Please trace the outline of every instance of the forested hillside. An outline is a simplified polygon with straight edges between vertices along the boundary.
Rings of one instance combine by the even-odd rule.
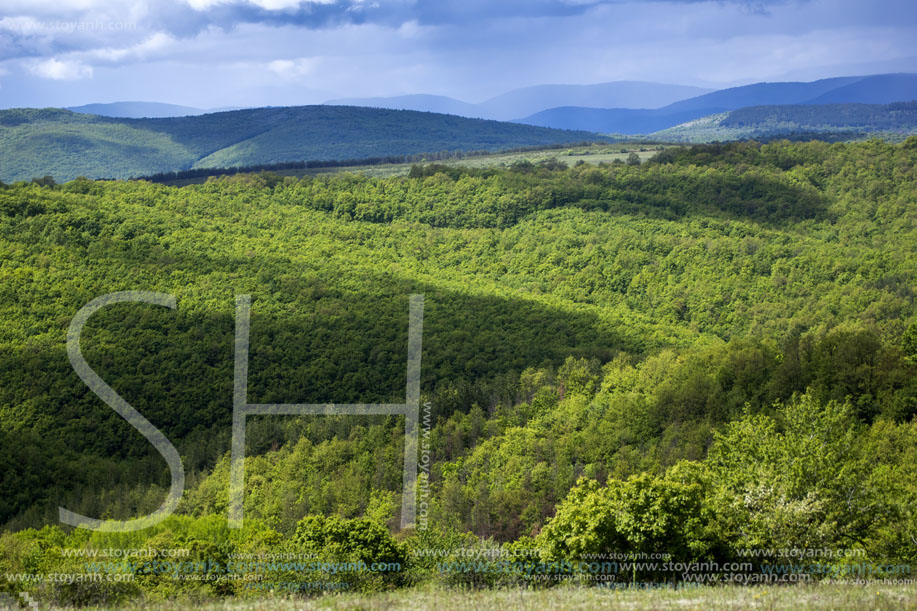
[[[343,173],[298,179],[265,173],[216,178],[183,188],[136,182],[76,180],[63,185],[21,184],[0,186],[0,499],[0,571],[61,571],[61,548],[186,547],[198,561],[238,553],[317,553],[339,560],[398,561],[400,572],[326,575],[327,582],[371,590],[428,581],[482,585],[523,581],[518,575],[445,571],[423,549],[501,546],[545,561],[580,560],[591,554],[668,552],[676,561],[735,561],[748,548],[860,549],[859,562],[917,562],[917,304],[917,137],[901,143],[750,142],[667,149],[643,164],[519,163],[504,169],[417,165],[407,177],[375,178]],[[404,422],[395,416],[250,417],[247,439],[245,530],[229,532],[227,524],[235,295],[253,295],[249,401],[268,403],[404,401],[408,294],[425,294],[421,392],[429,462],[428,527],[398,533]],[[69,364],[64,342],[73,314],[99,295],[127,289],[174,294],[176,310],[141,304],[108,306],[89,319],[81,351],[97,374],[177,445],[189,478],[178,514],[152,529],[123,535],[64,530],[56,525],[58,506],[86,515],[125,520],[158,507],[169,485],[168,469],[150,444],[85,386]],[[138,570],[132,583],[36,584],[31,589],[61,603],[140,596],[253,594],[242,581],[177,579]],[[317,576],[272,569],[269,582],[314,581]],[[672,574],[634,569],[633,578],[676,579]],[[756,569],[775,561],[766,555],[753,559]]]
[[[902,139],[917,132],[917,101],[884,104],[843,104],[758,106],[742,108],[729,112],[709,116],[658,132],[653,136],[665,140],[700,142],[721,141],[747,138],[768,139],[776,138],[854,140],[880,135],[889,139]]]
[[[11,182],[49,175],[59,182],[82,176],[92,178],[125,178],[194,168],[262,165],[293,161],[354,159],[449,151],[481,151],[606,139],[587,132],[573,132],[431,113],[337,106],[304,106],[259,108],[182,117],[135,119],[96,116],[57,109],[22,109],[0,110],[0,180]]]
[[[727,127],[741,127],[772,123],[781,124],[791,124],[804,128],[856,128],[874,131],[917,130],[917,101],[913,102],[902,102],[885,105],[855,104],[801,105],[776,106],[772,107],[763,106],[743,108],[732,112],[720,124]]]

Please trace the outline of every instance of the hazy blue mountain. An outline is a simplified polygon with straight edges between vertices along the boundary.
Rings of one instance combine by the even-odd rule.
[[[710,91],[699,87],[632,81],[619,81],[589,85],[541,85],[515,89],[478,104],[467,103],[450,97],[423,94],[389,97],[355,98],[332,100],[326,103],[346,105],[437,112],[475,118],[502,120],[511,120],[557,106],[581,106],[597,108],[654,108]]]
[[[517,89],[495,97],[480,104],[487,112],[488,116],[496,119],[509,120],[527,116],[547,109],[561,106],[603,108],[623,108],[628,109],[657,108],[707,92],[711,90],[697,87],[636,81],[619,81],[589,85],[541,85]]]
[[[831,78],[810,82],[793,82],[761,83],[725,89],[682,100],[657,109],[606,108],[602,109],[567,106],[547,109],[516,120],[520,123],[563,129],[576,129],[606,133],[639,134],[663,130],[695,119],[747,107],[799,104],[835,104],[858,103],[884,104],[917,99],[917,74],[888,74],[882,75]]]
[[[876,104],[887,104],[892,102],[917,100],[917,74],[885,74],[866,77],[843,87],[839,87],[806,102],[812,104],[855,103]]]
[[[125,118],[155,118],[189,116],[204,114],[207,110],[185,106],[155,102],[130,101],[126,102],[97,103],[65,108],[68,110],[79,113],[91,114],[108,117]]]
[[[325,104],[332,105],[338,105],[432,112],[455,115],[472,118],[491,118],[484,116],[483,110],[476,105],[445,96],[421,94],[389,97],[349,98],[334,100],[330,100]]]
[[[864,76],[831,78],[808,82],[792,82],[760,83],[721,90],[671,104],[662,110],[673,111],[718,108],[726,111],[751,106],[798,104],[834,104],[857,103],[886,104],[917,99],[917,74],[884,74]]]

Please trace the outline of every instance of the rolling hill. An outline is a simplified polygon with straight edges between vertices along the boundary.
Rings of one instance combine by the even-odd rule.
[[[641,134],[667,129],[692,120],[741,108],[775,105],[869,103],[884,104],[917,99],[917,74],[889,74],[858,77],[840,77],[807,82],[759,83],[720,90],[670,104],[661,108],[651,109],[611,108],[600,109],[575,106],[552,108],[518,119],[519,123],[562,129],[582,129],[604,133]]]
[[[663,109],[630,109],[624,108],[610,109],[575,107],[560,107],[546,110],[520,120],[519,123],[544,127],[563,125],[563,129],[580,129],[587,125],[590,131],[607,134],[649,134],[715,112],[719,109],[707,109],[703,111],[689,110],[670,112]]]
[[[60,109],[15,109],[0,111],[0,180],[9,182],[49,175],[62,182],[79,176],[119,178],[204,167],[244,166],[314,159],[333,160],[406,155],[444,151],[494,150],[603,139],[588,132],[566,131],[431,113],[338,106],[305,106],[250,109],[183,117],[143,119],[115,118],[75,113]]]
[[[859,77],[838,77],[809,82],[790,82],[758,83],[720,90],[692,98],[676,102],[666,107],[666,111],[679,111],[712,109],[729,110],[750,106],[784,104],[801,104],[863,79]]]
[[[465,102],[446,96],[423,94],[408,95],[387,97],[349,98],[326,101],[327,105],[336,105],[381,108],[397,110],[408,110],[458,115],[469,118],[492,118],[478,105]]]
[[[368,549],[402,549],[407,570],[382,574],[381,588],[441,583],[443,562],[466,562],[453,550],[536,550],[614,520],[590,521],[598,510],[653,518],[597,549],[622,552],[672,548],[688,566],[696,549],[710,550],[703,564],[753,560],[747,549],[791,549],[810,530],[825,549],[863,549],[865,566],[908,566],[917,551],[912,541],[917,415],[917,137],[902,143],[744,143],[669,148],[643,164],[529,164],[486,169],[417,165],[408,176],[327,175],[285,180],[251,173],[178,188],[141,181],[0,185],[0,564],[6,575],[99,574],[124,564],[107,549],[186,549],[179,562],[208,564],[210,558],[283,558],[293,550],[338,553],[340,533],[367,533]],[[229,531],[226,511],[230,477],[238,294],[253,298],[245,392],[253,403],[388,403],[404,401],[410,294],[424,296],[420,396],[431,478],[417,481],[430,510],[428,532],[408,528],[389,542],[404,499],[405,424],[396,416],[252,417],[247,424],[244,508],[247,530]],[[172,308],[140,303],[113,304],[93,313],[79,344],[93,371],[173,444],[190,476],[176,514],[144,531],[104,533],[59,527],[60,507],[85,516],[131,519],[153,511],[166,493],[170,475],[154,446],[88,388],[67,358],[74,315],[99,296],[124,289],[165,293],[175,298]],[[179,579],[143,568],[129,590],[60,589],[54,600],[72,607],[101,599],[105,609],[188,595],[188,605],[246,593],[209,579]],[[250,580],[315,579],[315,571],[261,568],[258,562]],[[702,547],[664,547],[685,525]],[[40,596],[37,580],[4,582],[6,589],[27,586]],[[489,584],[471,573],[456,572],[470,588]],[[377,574],[354,570],[353,590]],[[353,516],[325,528],[322,516]]]
[[[852,139],[877,133],[894,134],[901,136],[917,133],[917,102],[899,102],[890,104],[866,104],[778,105],[749,107],[703,117],[653,134],[654,138],[688,142],[704,142],[752,138],[757,139],[771,139],[777,137],[806,137],[830,134],[836,138]]]
[[[905,74],[888,74],[865,78],[841,87],[837,88],[808,101],[807,104],[852,103],[881,104],[897,101],[904,101],[917,99],[917,75]]]

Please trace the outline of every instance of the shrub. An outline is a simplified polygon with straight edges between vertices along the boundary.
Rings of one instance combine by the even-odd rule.
[[[712,526],[714,522],[712,513],[705,503],[705,492],[700,482],[685,483],[644,473],[625,480],[612,480],[604,487],[594,480],[581,479],[558,508],[555,516],[546,526],[539,538],[543,546],[543,559],[553,561],[565,560],[575,563],[594,558],[596,554],[621,554],[638,560],[654,554],[669,554],[672,561],[686,562],[697,561],[708,557],[720,544]]]
[[[376,590],[401,583],[407,562],[406,548],[394,539],[385,526],[365,518],[347,519],[336,516],[311,515],[304,518],[298,523],[293,539],[293,549],[304,557],[312,558],[315,562],[309,581],[336,584],[339,589]]]

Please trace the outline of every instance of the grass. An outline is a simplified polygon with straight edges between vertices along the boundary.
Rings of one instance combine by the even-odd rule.
[[[616,160],[626,161],[631,152],[636,152],[642,161],[647,160],[663,149],[678,145],[667,144],[623,143],[616,143],[611,145],[599,144],[562,149],[552,148],[534,151],[499,153],[475,156],[462,159],[454,159],[430,162],[444,165],[466,167],[495,167],[508,166],[521,161],[528,161],[535,163],[552,158],[572,166],[581,160],[586,163],[596,164],[612,162]],[[411,170],[412,163],[364,165],[322,168],[277,170],[273,172],[280,175],[299,177],[333,173],[350,172],[376,177],[385,177],[405,175]],[[173,186],[181,186],[206,182],[206,176],[169,181],[164,183]]]
[[[581,160],[587,163],[597,164],[604,162],[612,162],[618,159],[625,161],[631,152],[636,152],[642,161],[651,157],[664,148],[668,148],[672,145],[623,144],[618,143],[610,145],[594,145],[583,147],[576,147],[569,149],[555,149],[516,153],[497,154],[463,159],[446,162],[447,164],[468,167],[487,167],[508,165],[525,160],[535,163],[551,158],[555,158],[568,165],[573,165]]]
[[[351,594],[330,594],[315,598],[276,597],[253,600],[235,600],[192,603],[200,611],[279,611],[332,609],[337,610],[398,610],[439,609],[487,611],[509,609],[537,610],[546,609],[577,610],[605,608],[636,610],[751,609],[771,610],[794,609],[855,609],[896,610],[917,609],[917,585],[889,585],[883,584],[861,585],[817,585],[805,584],[779,587],[761,586],[704,587],[680,590],[641,590],[618,591],[602,588],[560,587],[547,590],[516,589],[462,590],[433,587],[403,590],[369,595]],[[151,611],[175,611],[189,607],[188,600],[130,606]]]

